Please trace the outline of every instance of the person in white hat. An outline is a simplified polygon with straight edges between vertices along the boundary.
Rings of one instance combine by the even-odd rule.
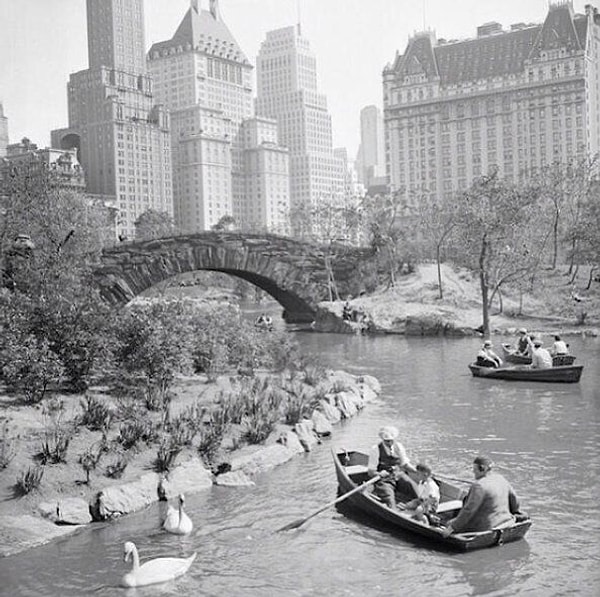
[[[493,350],[493,345],[491,340],[485,340],[481,348],[477,354],[476,364],[483,367],[491,367],[496,368],[502,366],[502,360]]]
[[[378,475],[382,477],[374,486],[374,492],[389,508],[396,508],[396,490],[411,498],[416,497],[413,485],[406,477],[406,471],[416,472],[415,468],[411,463],[402,444],[397,439],[399,433],[397,428],[393,426],[383,426],[379,432],[380,442],[372,447],[369,455],[368,470],[371,477]]]

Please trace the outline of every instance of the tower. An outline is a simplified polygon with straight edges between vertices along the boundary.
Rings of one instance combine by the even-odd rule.
[[[169,120],[167,109],[153,102],[152,81],[146,72],[144,46],[143,0],[87,0],[87,10],[89,69],[71,74],[68,86],[69,128],[52,132],[52,144],[65,150],[78,145],[80,159],[87,176],[87,189],[90,193],[112,198],[118,213],[117,233],[131,239],[135,233],[135,220],[148,209],[173,214]]]
[[[363,107],[360,114],[360,132],[361,136],[360,173],[362,181],[367,189],[375,178],[385,175],[385,163],[383,117],[378,107],[374,105]]]
[[[0,101],[0,158],[6,156],[6,151],[8,144],[9,139],[8,134],[8,120],[4,113],[3,105]]]
[[[261,45],[257,60],[257,96],[256,105],[257,115],[274,119],[278,122],[280,144],[289,148],[290,156],[290,204],[292,209],[303,205],[313,207],[322,199],[343,201],[343,162],[333,156],[331,117],[328,112],[326,98],[318,91],[316,59],[307,40],[300,35],[299,28],[291,26],[269,32]]]

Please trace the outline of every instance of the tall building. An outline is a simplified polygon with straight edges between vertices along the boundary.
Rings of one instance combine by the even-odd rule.
[[[384,134],[383,117],[380,109],[376,105],[371,105],[363,108],[360,113],[360,139],[361,137],[359,156],[357,169],[359,173],[360,180],[368,189],[375,179],[385,175],[385,153]]]
[[[316,60],[307,40],[302,37],[298,27],[292,26],[268,32],[261,46],[257,59],[257,94],[256,107],[257,115],[277,120],[279,135],[279,143],[289,149],[290,173],[290,204],[292,209],[302,205],[314,206],[323,198],[343,200],[343,163],[333,155],[331,118],[327,109],[326,97],[318,92]]]
[[[209,10],[203,10],[197,0],[191,0],[191,5],[171,40],[153,44],[148,55],[149,67],[155,81],[157,98],[168,107],[171,113],[175,218],[178,225],[185,231],[205,230],[216,224],[223,216],[233,216],[238,225],[267,225],[265,197],[256,193],[265,180],[257,180],[252,194],[246,193],[251,188],[244,168],[250,163],[257,167],[258,146],[250,148],[241,127],[243,122],[253,116],[252,67],[221,17],[217,0],[211,0]],[[272,133],[266,132],[268,148],[263,147],[261,160],[276,161],[275,156],[281,154]],[[255,131],[255,141],[262,137],[269,125],[264,121],[259,125],[258,121],[246,128]],[[255,159],[244,154],[249,149],[255,150]]]
[[[8,133],[8,118],[4,115],[4,111],[2,102],[0,102],[0,158],[6,155],[7,148],[9,140]]]
[[[123,237],[133,238],[135,234],[135,220],[148,209],[173,214],[169,120],[167,109],[153,102],[152,82],[145,65],[143,0],[87,0],[88,50],[89,69],[72,74],[68,86],[69,128],[52,131],[52,146],[66,149],[77,148],[80,160],[86,172],[87,189],[90,193],[104,197],[113,197],[115,206],[119,211],[117,232]]]
[[[383,71],[383,79],[387,174],[393,191],[405,190],[412,197],[423,191],[450,197],[455,191],[468,187],[475,178],[496,168],[504,178],[516,181],[528,173],[545,165],[595,155],[600,147],[600,18],[596,9],[588,5],[585,14],[575,14],[571,3],[564,0],[550,5],[544,24],[515,24],[505,31],[498,22],[478,26],[476,39],[447,42],[430,32],[417,34],[409,40],[405,52]]]

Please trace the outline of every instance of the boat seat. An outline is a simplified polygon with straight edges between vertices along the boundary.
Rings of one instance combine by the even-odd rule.
[[[363,465],[351,465],[345,467],[345,470],[350,477],[352,477],[356,475],[367,473],[368,469],[367,466]]]
[[[436,513],[442,513],[462,508],[463,504],[463,500],[449,500],[444,502],[439,503]]]

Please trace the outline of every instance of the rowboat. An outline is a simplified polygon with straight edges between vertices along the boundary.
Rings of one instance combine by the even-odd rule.
[[[523,355],[515,352],[510,344],[502,344],[503,360],[508,363],[519,364],[531,364],[532,360],[530,356]],[[572,365],[577,357],[570,355],[555,355],[553,358],[553,366],[563,366]]]
[[[441,500],[437,511],[440,521],[440,526],[428,525],[414,519],[405,510],[393,509],[382,503],[372,491],[365,490],[356,492],[339,504],[338,509],[344,512],[349,506],[373,521],[385,525],[385,529],[396,534],[403,534],[407,533],[424,538],[437,547],[450,550],[467,551],[499,545],[521,539],[533,524],[529,517],[505,527],[480,532],[452,534],[446,537],[442,534],[443,523],[455,516],[462,506],[463,489],[433,475],[440,488]],[[346,493],[358,487],[369,479],[367,469],[368,455],[358,451],[340,451],[333,454],[336,473],[340,494]],[[411,497],[403,496],[399,503],[409,501]]]
[[[583,369],[583,365],[555,366],[544,369],[532,369],[526,366],[498,367],[500,368],[484,367],[473,363],[468,366],[474,377],[520,381],[550,382],[563,383],[575,383],[579,382]]]

